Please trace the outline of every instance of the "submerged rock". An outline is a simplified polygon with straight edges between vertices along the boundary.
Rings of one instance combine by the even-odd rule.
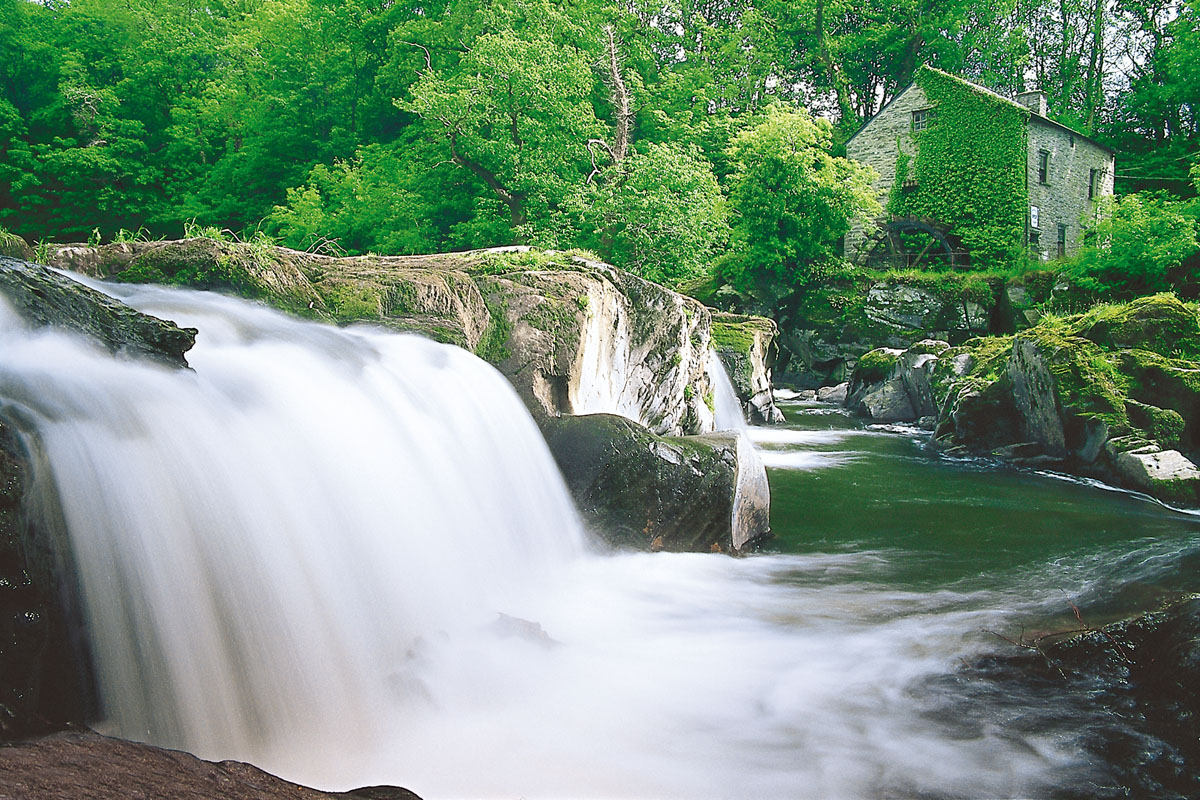
[[[287,782],[249,764],[234,761],[210,762],[182,752],[102,736],[90,731],[72,731],[0,747],[0,772],[4,777],[0,797],[48,800],[127,800],[131,798],[171,798],[175,800],[313,800],[421,800],[417,795],[401,787],[373,786],[342,793],[328,793]]]
[[[740,448],[746,438],[727,433],[680,437],[659,437],[623,416],[596,414],[548,419],[542,423],[544,436],[589,527],[612,545],[647,550],[739,553],[768,536],[769,492],[762,464]]]

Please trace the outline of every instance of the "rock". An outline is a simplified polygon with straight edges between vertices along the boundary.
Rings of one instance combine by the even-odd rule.
[[[36,481],[40,452],[36,436],[24,428],[19,414],[0,414],[0,739],[9,739],[60,727],[83,718],[87,710],[87,682],[84,658],[70,638],[68,620],[76,616],[73,584],[55,542],[62,529],[60,511],[49,481]],[[138,312],[98,292],[42,266],[0,256],[0,294],[30,326],[50,326],[88,336],[113,353],[146,358],[177,368],[187,368],[184,353],[192,346],[196,332]]]
[[[771,319],[714,312],[712,316],[712,345],[728,375],[749,420],[753,423],[777,424],[783,421],[783,415],[774,404],[772,389],[772,369],[778,353],[778,328]]]
[[[939,340],[922,340],[903,352],[893,348],[880,348],[863,355],[856,365],[845,404],[854,412],[879,422],[915,422],[924,417],[936,416],[937,410],[930,378],[939,360],[939,354],[950,348],[949,344]]]
[[[826,402],[841,405],[846,402],[849,389],[849,382],[845,381],[833,386],[821,387],[815,391],[814,399],[821,402]]]
[[[713,430],[713,416],[706,401],[711,392],[706,371],[712,326],[711,312],[696,301],[603,264],[563,253],[518,247],[424,256],[339,258],[270,246],[196,238],[170,242],[137,242],[91,247],[76,245],[54,247],[53,264],[99,277],[138,282],[162,282],[237,293],[296,314],[340,323],[366,322],[418,333],[472,350],[501,369],[536,417],[600,412],[622,414],[662,434],[700,433]],[[737,373],[744,373],[743,400],[761,420],[778,420],[769,387],[776,326],[769,320],[742,316],[736,324],[748,340]]]
[[[878,384],[862,396],[855,408],[856,412],[874,421],[883,422],[916,421],[918,416],[903,381],[898,378]]]
[[[84,334],[114,353],[145,357],[174,367],[186,367],[185,352],[194,344],[196,332],[141,313],[69,278],[39,265],[0,256],[0,293],[26,322],[35,327],[50,326]]]
[[[753,446],[738,444],[746,438],[729,433],[682,437],[659,437],[624,417],[604,413],[575,417],[548,418],[541,423],[544,436],[574,498],[589,527],[612,545],[647,550],[740,552],[768,536],[769,492],[761,463],[753,459]]]
[[[1055,381],[1035,342],[1018,337],[1013,343],[1012,353],[1008,362],[1008,373],[1016,406],[1021,416],[1023,437],[1039,443],[1049,455],[1060,457],[1066,454],[1066,444],[1061,412],[1057,399]]]
[[[871,286],[867,294],[865,313],[870,320],[896,328],[923,331],[935,329],[944,305],[943,301],[926,290],[908,285],[882,282]]]
[[[1125,437],[1107,441],[1105,449],[1116,471],[1126,482],[1162,498],[1190,503],[1200,502],[1200,468],[1177,450],[1163,450],[1157,443],[1146,443],[1134,437]]]
[[[25,261],[33,261],[35,257],[35,252],[24,239],[1,228],[0,229],[0,256],[5,256]]]
[[[171,798],[175,800],[329,800],[336,798],[371,800],[421,800],[417,795],[399,787],[372,786],[343,793],[326,793],[284,781],[248,764],[233,761],[209,762],[186,753],[102,736],[89,731],[72,731],[0,747],[0,774],[4,775],[0,798],[37,798],[41,800],[126,800],[130,798]]]

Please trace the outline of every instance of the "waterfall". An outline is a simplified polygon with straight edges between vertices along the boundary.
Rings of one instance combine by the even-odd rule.
[[[715,424],[716,430],[731,430],[744,432],[748,429],[742,406],[730,379],[715,351],[710,350],[706,366],[706,370],[713,393]]]
[[[214,757],[264,758],[283,741],[362,740],[378,734],[378,708],[393,706],[407,692],[405,671],[432,637],[455,635],[521,612],[521,599],[583,550],[582,531],[558,471],[526,410],[502,376],[470,353],[422,339],[366,329],[344,330],[298,321],[244,302],[199,293],[147,288],[130,290],[131,302],[202,330],[190,359],[194,372],[109,357],[81,339],[51,331],[25,331],[8,308],[0,310],[0,394],[7,406],[34,421],[66,519],[90,635],[106,730]]]

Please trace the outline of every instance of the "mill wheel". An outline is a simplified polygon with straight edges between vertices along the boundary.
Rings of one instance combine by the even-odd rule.
[[[950,232],[948,226],[929,220],[903,217],[884,224],[875,232],[867,246],[867,266],[876,269],[934,269],[963,266],[969,263],[968,255],[962,247],[960,240]]]

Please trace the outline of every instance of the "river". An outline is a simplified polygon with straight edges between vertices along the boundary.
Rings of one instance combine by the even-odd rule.
[[[300,321],[239,301],[176,289],[102,287],[140,309],[201,329],[188,373],[114,358],[68,335],[32,331],[0,312],[0,398],[36,425],[74,549],[103,712],[99,730],[192,751],[206,758],[248,760],[290,780],[329,789],[401,783],[427,798],[804,798],[1097,796],[1116,780],[1084,739],[1106,716],[1073,713],[1087,693],[1066,689],[1033,699],[974,666],[1027,631],[1074,626],[1073,603],[1092,625],[1150,606],[1188,585],[1200,558],[1200,520],[1140,498],[1055,476],[937,457],[912,430],[866,428],[830,407],[786,404],[787,426],[751,430],[770,472],[775,538],[765,553],[737,559],[708,554],[612,553],[582,528],[532,422],[500,374],[458,349],[367,328],[340,330]]]

